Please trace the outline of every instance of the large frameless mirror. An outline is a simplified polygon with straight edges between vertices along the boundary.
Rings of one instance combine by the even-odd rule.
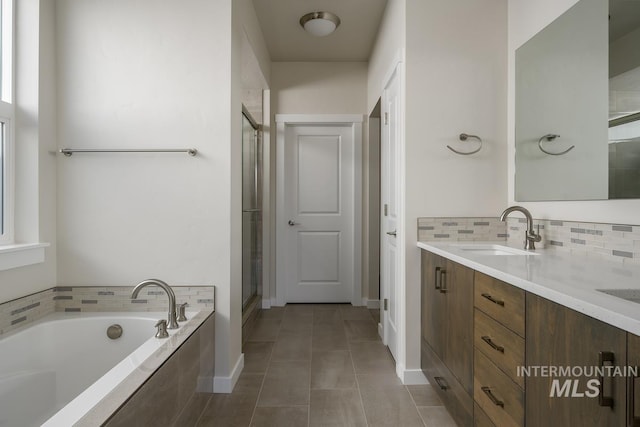
[[[515,199],[521,201],[562,200],[596,200],[640,197],[640,59],[640,3],[636,0],[581,0],[519,48],[516,52],[516,159]]]

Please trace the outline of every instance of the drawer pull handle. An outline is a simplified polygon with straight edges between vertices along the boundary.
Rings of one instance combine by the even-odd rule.
[[[437,384],[441,390],[445,390],[446,391],[449,387],[443,377],[434,377],[434,379]]]
[[[448,291],[447,286],[446,275],[446,271],[445,269],[441,269],[440,274],[440,291],[441,293],[445,293]]]
[[[441,284],[439,278],[440,280],[441,274],[440,276],[441,267],[436,267],[435,270],[435,276],[434,280],[435,284],[435,290],[440,290],[441,288]]]
[[[490,388],[485,386],[484,385],[481,389],[489,398],[495,405],[504,408],[504,402],[500,400],[497,399],[492,393]]]
[[[491,296],[492,295],[486,293],[482,293],[481,296],[498,305],[503,306],[505,305],[504,301],[498,300],[497,300]]]
[[[493,342],[489,336],[483,336],[480,338],[495,350],[499,352],[504,353],[504,347],[502,346],[497,345]]]
[[[599,387],[599,393],[598,400],[599,406],[608,407],[613,408],[614,404],[614,399],[610,396],[604,396],[604,376],[600,376],[599,379],[600,382]],[[610,362],[612,366],[615,360],[615,356],[613,352],[604,351],[606,352],[599,352],[599,364],[602,368],[606,362]]]

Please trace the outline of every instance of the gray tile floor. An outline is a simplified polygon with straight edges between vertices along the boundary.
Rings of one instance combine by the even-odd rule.
[[[199,421],[198,426],[401,426],[449,427],[456,426],[431,386],[403,386],[396,375],[394,362],[388,350],[381,342],[377,332],[378,312],[361,307],[330,304],[324,305],[298,304],[263,311],[244,347],[245,367],[232,394],[213,394]]]

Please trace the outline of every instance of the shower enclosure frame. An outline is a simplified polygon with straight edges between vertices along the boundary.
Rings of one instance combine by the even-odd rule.
[[[250,316],[256,307],[262,292],[262,265],[263,261],[262,234],[262,218],[263,210],[262,201],[263,159],[262,128],[243,104],[242,109],[243,118],[242,141],[242,233],[242,300],[243,322],[246,317]],[[252,129],[250,141],[246,141],[247,131],[247,124]]]

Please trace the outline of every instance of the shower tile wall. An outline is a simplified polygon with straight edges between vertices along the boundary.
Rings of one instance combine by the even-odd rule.
[[[0,335],[7,333],[57,311],[74,312],[156,312],[167,311],[167,298],[164,292],[158,288],[148,287],[141,290],[138,300],[130,300],[132,286],[110,287],[71,287],[59,286],[4,303],[0,305]],[[190,309],[207,308],[214,309],[214,286],[173,286],[177,305],[186,302]]]

